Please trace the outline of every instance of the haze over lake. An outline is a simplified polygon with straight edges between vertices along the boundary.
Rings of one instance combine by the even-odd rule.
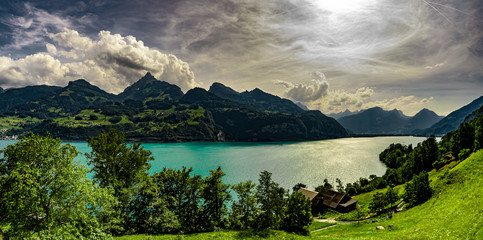
[[[426,138],[420,137],[373,137],[371,138],[346,138],[329,140],[296,142],[262,143],[215,143],[211,142],[195,143],[144,143],[144,148],[152,152],[155,159],[152,163],[151,173],[161,171],[164,167],[180,169],[184,166],[192,167],[195,173],[205,176],[209,174],[209,170],[215,169],[220,165],[225,173],[224,182],[230,184],[251,180],[257,183],[260,172],[266,170],[272,173],[272,179],[285,188],[290,189],[297,183],[301,182],[312,188],[321,184],[325,177],[335,186],[335,179],[340,178],[344,184],[353,182],[362,177],[368,177],[372,174],[382,176],[386,170],[385,165],[379,161],[378,154],[392,143],[412,144],[414,146]],[[89,152],[90,149],[85,142],[70,143],[76,146],[80,152]],[[15,143],[12,141],[0,141],[1,150],[8,144]]]

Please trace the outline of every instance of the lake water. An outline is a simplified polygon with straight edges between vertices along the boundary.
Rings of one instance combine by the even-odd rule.
[[[290,189],[297,183],[301,182],[312,188],[321,184],[326,177],[335,187],[335,179],[340,178],[344,184],[353,182],[362,177],[367,177],[372,174],[380,176],[385,173],[387,167],[378,160],[378,154],[392,143],[414,144],[413,146],[425,139],[421,137],[399,137],[348,138],[316,141],[268,143],[144,143],[144,148],[152,152],[155,159],[151,164],[151,172],[161,171],[164,167],[180,169],[184,166],[193,167],[195,174],[208,175],[210,169],[215,169],[220,165],[225,173],[224,182],[230,184],[251,180],[257,183],[260,172],[266,170],[272,173],[272,179],[286,189]],[[85,142],[70,143],[82,152],[89,152],[90,149]],[[2,140],[0,144],[0,150],[15,142]],[[83,156],[81,161],[85,162]]]

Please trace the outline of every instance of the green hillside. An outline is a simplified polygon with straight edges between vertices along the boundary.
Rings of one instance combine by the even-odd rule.
[[[151,236],[147,235],[125,236],[115,239],[483,239],[483,197],[483,172],[482,168],[483,160],[483,149],[458,164],[454,162],[449,164],[438,171],[434,170],[430,172],[431,187],[435,190],[432,198],[425,203],[405,211],[392,215],[392,217],[382,216],[358,223],[346,224],[340,224],[336,226],[314,232],[308,237],[277,231],[271,231],[265,237],[252,233],[233,231],[225,231],[182,235],[169,235]],[[385,191],[376,189],[376,191],[359,195],[355,197],[362,206],[367,206],[372,195],[378,191]],[[385,230],[377,230],[376,226],[383,226]],[[399,191],[403,191],[403,187],[398,187]]]

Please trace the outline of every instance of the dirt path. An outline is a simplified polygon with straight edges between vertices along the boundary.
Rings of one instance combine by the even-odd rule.
[[[339,224],[334,224],[336,225],[333,225],[325,227],[311,231],[311,233],[317,232],[323,230],[333,227],[337,226]]]

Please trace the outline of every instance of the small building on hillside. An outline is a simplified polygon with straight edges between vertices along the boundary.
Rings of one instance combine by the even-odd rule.
[[[329,207],[330,208],[340,212],[347,212],[356,207],[357,200],[353,199],[347,195],[337,192],[330,190],[325,190],[318,192],[304,188],[301,188],[297,191],[301,193],[312,202],[312,208],[314,212],[318,209],[321,209]]]

